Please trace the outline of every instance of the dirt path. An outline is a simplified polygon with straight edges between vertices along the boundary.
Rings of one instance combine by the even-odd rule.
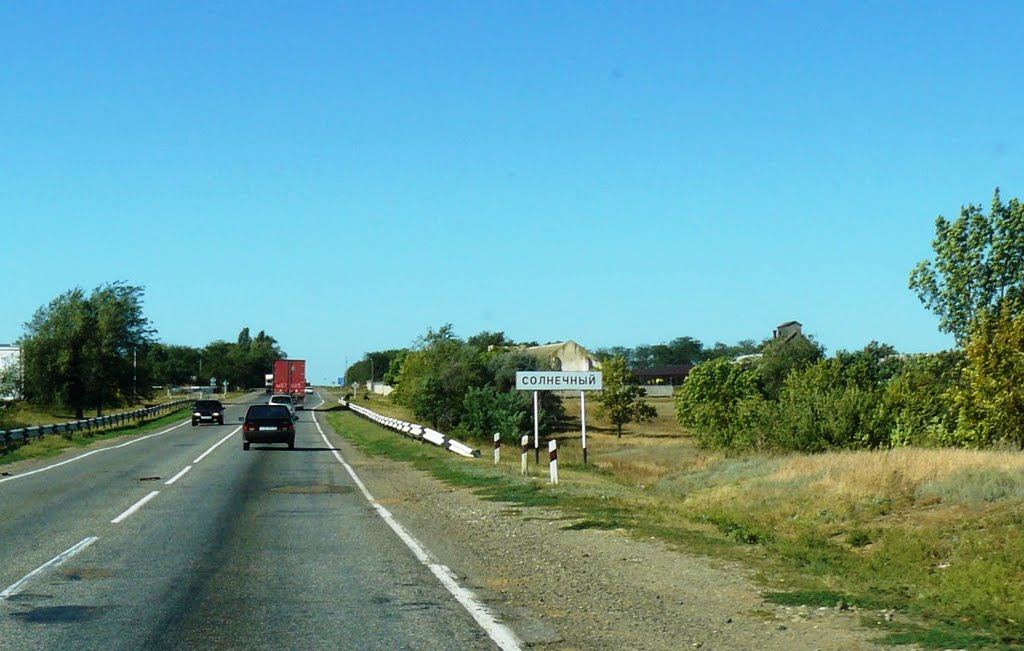
[[[570,650],[777,650],[857,651],[895,648],[871,643],[875,634],[858,624],[863,613],[852,610],[782,607],[765,601],[743,568],[675,551],[655,541],[635,541],[616,531],[564,530],[565,523],[555,511],[534,508],[524,509],[482,500],[467,490],[452,488],[403,463],[366,456],[344,441],[342,451],[375,496],[441,561],[458,574],[531,648]]]

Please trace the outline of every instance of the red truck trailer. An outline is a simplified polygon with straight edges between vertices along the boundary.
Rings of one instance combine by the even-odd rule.
[[[296,408],[302,408],[304,404],[305,389],[306,385],[305,360],[282,359],[274,361],[273,386],[274,394],[287,394],[292,395]]]

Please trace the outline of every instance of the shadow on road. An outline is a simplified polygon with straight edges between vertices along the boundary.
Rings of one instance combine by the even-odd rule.
[[[296,447],[290,450],[286,447],[270,447],[269,445],[259,446],[253,444],[251,448],[253,450],[260,450],[286,452],[297,452],[301,451],[306,452],[321,452],[342,451],[338,448],[330,447]]]

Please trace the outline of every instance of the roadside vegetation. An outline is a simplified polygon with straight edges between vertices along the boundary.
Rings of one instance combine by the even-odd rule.
[[[488,456],[471,461],[400,436],[346,412],[332,412],[329,416],[335,429],[365,451],[408,462],[453,485],[474,489],[482,497],[519,505],[556,507],[564,513],[567,528],[621,529],[641,539],[656,538],[685,550],[742,563],[756,571],[770,601],[791,605],[853,608],[890,643],[917,642],[928,648],[1024,649],[1024,635],[1019,625],[1024,614],[1024,539],[1018,534],[1024,524],[1024,458],[1011,451],[906,448],[802,454],[731,453],[703,449],[677,428],[671,399],[649,399],[658,412],[654,422],[631,426],[620,440],[613,422],[601,418],[588,426],[589,465],[583,466],[577,421],[568,418],[559,434],[560,485],[548,485],[546,464],[536,467],[530,454],[530,477],[519,475],[519,448],[505,447],[501,465],[495,467]],[[404,408],[376,395],[368,406],[376,411],[409,420],[413,416]],[[567,413],[579,412],[575,401],[566,400]]]
[[[600,420],[589,428],[589,465],[582,464],[574,399],[559,400],[559,424],[547,429],[559,442],[561,485],[547,485],[544,467],[520,477],[517,448],[496,468],[486,459],[470,462],[406,440],[347,414],[332,414],[336,428],[365,450],[402,459],[456,485],[474,488],[484,497],[526,505],[556,506],[566,513],[568,528],[616,528],[714,556],[741,561],[758,570],[769,599],[786,604],[860,609],[867,623],[881,627],[890,643],[916,642],[928,648],[1024,649],[1024,416],[1024,206],[1016,198],[1004,204],[997,190],[988,214],[979,206],[965,206],[957,220],[936,219],[935,259],[921,262],[910,275],[909,286],[958,343],[954,349],[931,354],[902,355],[890,345],[872,342],[859,351],[840,351],[831,356],[811,337],[788,331],[766,341],[707,347],[685,336],[663,345],[601,350],[613,395],[623,364],[635,369],[667,364],[695,364],[673,399],[645,399],[641,391],[626,391],[631,404],[599,412]],[[516,394],[483,369],[506,354],[503,334],[486,348],[456,339],[447,325],[406,351],[391,351],[389,379],[396,387],[393,401],[373,397],[371,408],[408,419],[420,418],[485,445],[498,424],[499,396]],[[511,418],[502,439],[514,444],[528,420]],[[511,411],[524,406],[521,398],[508,397]],[[489,402],[477,401],[482,391],[489,391]],[[596,399],[613,406],[614,395]]]

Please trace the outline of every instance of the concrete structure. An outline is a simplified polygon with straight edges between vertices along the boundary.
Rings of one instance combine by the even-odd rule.
[[[600,370],[601,364],[591,353],[575,342],[569,341],[524,348],[524,352],[550,365],[550,370],[565,371],[593,371]]]
[[[788,341],[798,336],[802,335],[802,324],[795,321],[789,321],[776,327],[773,333],[774,339]]]
[[[1,381],[9,375],[13,375],[16,379],[20,374],[20,347],[11,345],[0,344],[0,401],[6,401],[13,400],[18,397],[11,392],[5,382]]]

